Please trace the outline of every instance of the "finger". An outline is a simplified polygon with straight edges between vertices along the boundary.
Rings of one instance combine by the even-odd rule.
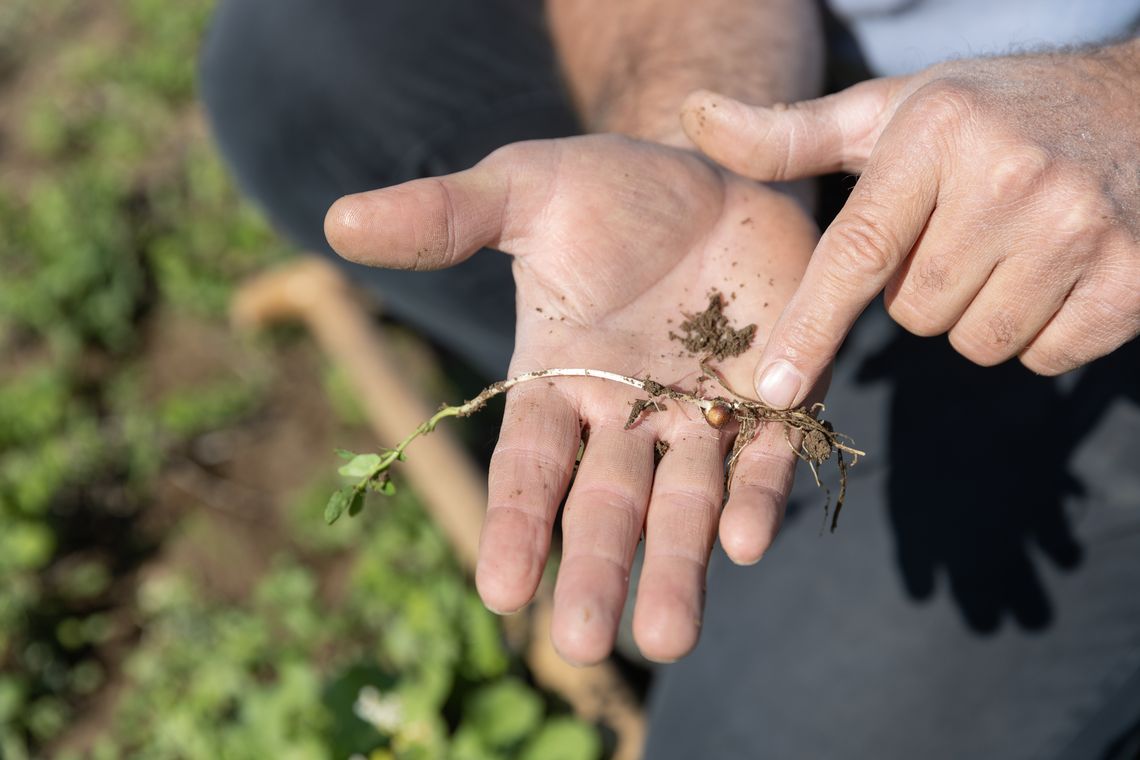
[[[400,269],[431,270],[454,266],[484,247],[496,247],[500,241],[512,237],[526,218],[526,213],[512,213],[511,187],[522,197],[533,197],[532,191],[547,178],[549,150],[534,143],[500,149],[469,170],[441,177],[420,179],[381,189],[345,196],[335,201],[325,216],[325,235],[332,248],[344,258],[367,265]],[[516,170],[525,162],[527,172]]]
[[[902,266],[885,287],[885,303],[892,318],[910,332],[922,336],[942,335],[957,323],[992,273],[1003,245],[992,237],[990,226],[985,221],[986,209],[975,205],[972,198],[943,203],[941,199]]]
[[[823,98],[767,107],[748,105],[722,95],[706,91],[697,91],[688,96],[682,107],[682,125],[687,135],[706,154],[725,167],[745,176],[764,181],[778,181],[798,179],[841,170],[855,172],[862,170],[884,124],[893,81],[880,79],[867,82]]]
[[[690,430],[670,436],[670,446],[657,470],[646,521],[646,544],[633,621],[633,634],[642,654],[650,660],[662,662],[674,661],[688,653],[696,645],[702,616],[707,565],[722,501],[723,483],[723,447],[717,437],[709,434],[709,427],[701,419]]]
[[[787,499],[792,486],[797,458],[786,437],[784,426],[777,424],[767,424],[759,431],[755,440],[741,451],[736,462],[727,502],[720,520],[719,533],[721,544],[729,558],[736,564],[749,565],[758,561],[771,545],[783,521]]]
[[[927,336],[942,334],[958,323],[1001,259],[1008,259],[1019,253],[1040,259],[1044,251],[1062,242],[1054,225],[1039,223],[1040,213],[1049,209],[1042,198],[1055,198],[1056,207],[1068,208],[1062,190],[1054,190],[1051,196],[1042,194],[1048,187],[1060,185],[1049,173],[1054,158],[1045,150],[1018,142],[998,141],[991,145],[971,165],[949,177],[939,190],[938,205],[901,269],[886,287],[885,298],[891,317],[916,335]],[[1083,228],[1064,240],[1088,251],[1095,236]]]
[[[552,526],[559,505],[569,483],[580,440],[580,423],[573,406],[560,392],[544,387],[520,385],[508,394],[500,437],[490,464],[488,488],[488,506],[482,529],[475,579],[479,594],[487,608],[500,613],[513,612],[530,601],[541,579],[550,547]]]
[[[1059,309],[1076,281],[1076,268],[1064,265],[1057,256],[1038,257],[1037,252],[1012,257],[998,264],[981,290],[949,334],[950,342],[958,352],[977,364],[991,366],[1001,363],[1021,352]],[[1044,259],[1054,264],[1044,269],[1039,263]]]
[[[601,427],[591,432],[576,479],[566,503],[563,519],[563,553],[555,589],[552,623],[552,641],[563,658],[573,663],[588,664],[600,661],[611,651],[628,589],[630,567],[643,527],[653,474],[653,438],[643,432],[610,427]]]
[[[1104,268],[1088,279],[1079,281],[1055,315],[1034,338],[1020,356],[1022,363],[1035,372],[1046,375],[1057,375],[1076,368],[1107,354],[1140,335],[1140,268],[1126,261]]]
[[[926,224],[937,200],[940,169],[937,163],[937,150],[926,140],[916,139],[905,124],[889,127],[845,206],[822,236],[800,284],[772,330],[757,368],[756,387],[760,398],[775,408],[791,408],[803,402],[812,386],[829,365],[856,318],[896,272]]]

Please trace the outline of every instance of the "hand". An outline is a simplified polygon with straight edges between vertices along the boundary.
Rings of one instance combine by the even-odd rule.
[[[507,145],[468,171],[342,198],[329,211],[325,231],[334,248],[349,259],[371,265],[415,269],[445,268],[488,246],[513,254],[518,320],[511,374],[552,367],[600,368],[692,388],[701,370],[668,335],[686,312],[702,312],[714,287],[725,293],[729,318],[741,324],[756,321],[762,337],[793,290],[815,238],[814,226],[790,198],[717,169],[690,152],[613,135]],[[625,430],[634,390],[595,379],[562,379],[521,384],[509,392],[501,435],[491,463],[488,504],[476,576],[479,592],[490,609],[514,612],[530,600],[543,573],[554,517],[567,490],[584,430],[589,439],[563,514],[563,553],[555,591],[552,638],[563,657],[578,664],[599,661],[612,649],[636,547],[645,528],[646,552],[634,617],[634,635],[646,657],[673,661],[695,646],[702,609],[705,572],[723,501],[724,458],[734,431],[712,429],[694,407],[671,402]],[[758,559],[778,528],[795,461],[782,431],[771,425],[744,453],[736,469],[732,493],[719,525],[729,555],[744,562]],[[719,365],[726,377],[746,388],[759,349]],[[670,444],[655,473],[655,442]]]
[[[755,108],[709,93],[694,93],[686,102],[682,119],[687,133],[704,152],[732,170],[762,180],[787,180],[841,170],[862,174],[848,202],[821,238],[801,285],[777,323],[757,368],[758,393],[772,406],[795,406],[829,363],[859,313],[885,286],[888,311],[904,328],[924,337],[947,332],[954,349],[978,364],[993,365],[1015,356],[1038,374],[1060,374],[1112,351],[1140,333],[1140,51],[1132,44],[1095,52],[970,60],[939,65],[910,77],[872,80],[825,98],[774,108]]]

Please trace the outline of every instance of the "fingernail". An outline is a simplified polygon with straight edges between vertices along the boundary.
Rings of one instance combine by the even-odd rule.
[[[778,409],[789,409],[795,401],[803,384],[803,377],[791,364],[783,360],[779,360],[772,363],[763,371],[757,384],[757,391],[762,401],[771,406]]]

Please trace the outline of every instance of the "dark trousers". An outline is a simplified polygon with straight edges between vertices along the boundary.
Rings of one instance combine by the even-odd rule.
[[[822,498],[807,475],[795,487],[784,532],[765,560],[753,568],[734,568],[717,548],[712,564],[702,642],[690,658],[657,670],[647,758],[1083,758],[1132,756],[1140,711],[1140,346],[1135,343],[1085,369],[1056,380],[1032,376],[1015,363],[984,370],[963,360],[942,340],[906,336],[874,305],[857,326],[837,364],[829,404],[834,422],[871,454],[853,471],[839,532],[820,537]],[[499,145],[519,140],[570,135],[577,131],[534,0],[429,0],[223,0],[203,52],[202,91],[219,144],[241,183],[281,230],[303,247],[330,255],[321,234],[324,209],[341,194],[465,168]],[[489,251],[446,273],[399,273],[353,267],[354,277],[380,294],[388,309],[497,377],[505,370],[513,339],[513,291],[507,257]]]

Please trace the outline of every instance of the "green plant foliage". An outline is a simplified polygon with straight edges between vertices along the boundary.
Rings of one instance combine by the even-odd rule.
[[[24,327],[52,342],[59,348],[73,350],[89,342],[115,351],[129,347],[134,336],[132,322],[144,285],[143,272],[133,251],[131,226],[119,207],[118,192],[105,179],[83,165],[63,171],[61,176],[32,184],[19,200],[9,202],[16,208],[15,219],[0,232],[8,239],[0,240],[0,270],[6,273],[0,284],[0,320]]]
[[[514,758],[535,744],[567,737],[572,746],[597,747],[595,729],[567,717],[549,713],[544,697],[508,671],[512,662],[494,622],[454,565],[441,537],[409,496],[397,496],[380,515],[351,526],[365,533],[365,546],[355,557],[348,597],[332,605],[320,598],[314,573],[295,559],[286,558],[258,584],[248,609],[208,602],[186,581],[175,576],[156,577],[140,589],[139,607],[147,617],[144,638],[128,665],[132,683],[102,744],[107,756],[186,759],[226,757],[344,758],[353,755],[398,758]],[[464,705],[459,726],[452,732],[442,715],[450,702]],[[596,754],[566,754],[569,760],[591,760]]]
[[[323,390],[330,403],[332,410],[342,424],[349,426],[363,426],[367,421],[364,409],[353,388],[346,373],[339,365],[330,364],[325,367],[322,378]]]
[[[346,490],[336,514],[359,512],[368,489],[395,496],[351,524],[319,525],[330,483],[319,481],[298,498],[289,519],[291,546],[245,604],[220,603],[177,574],[138,572],[155,547],[145,518],[172,452],[184,457],[197,436],[235,424],[263,406],[263,379],[235,375],[147,395],[142,377],[154,349],[156,316],[220,321],[237,282],[289,253],[255,210],[242,200],[205,135],[193,96],[195,56],[214,0],[129,0],[97,7],[74,0],[5,0],[0,3],[0,79],[32,60],[45,67],[4,124],[4,161],[18,155],[16,171],[0,171],[0,758],[179,758],[346,758],[358,753],[369,760],[537,758],[553,743],[596,747],[595,729],[559,713],[523,679],[522,665],[505,648],[497,619],[484,609],[441,538],[407,491],[380,477]],[[54,745],[89,704],[103,704],[114,694],[118,701],[93,745],[69,754]],[[329,565],[341,568],[338,594],[324,588]],[[353,473],[377,464],[372,453],[345,464]],[[342,415],[361,420],[341,387]]]
[[[159,403],[158,419],[161,429],[168,435],[178,438],[186,438],[224,426],[238,419],[256,407],[262,397],[262,389],[259,383],[232,379],[198,386],[169,394]]]
[[[142,588],[142,606],[149,616],[143,643],[127,665],[133,686],[119,706],[113,732],[102,740],[115,757],[178,758],[255,757],[322,757],[320,737],[325,718],[321,705],[319,676],[307,658],[307,646],[320,645],[319,620],[315,617],[313,581],[300,567],[284,565],[264,580],[253,611],[213,606],[200,599],[191,587],[179,578],[161,578]]]
[[[154,273],[161,296],[168,303],[187,312],[208,316],[224,315],[234,285],[254,271],[282,258],[288,251],[272,233],[264,221],[237,193],[217,155],[206,145],[198,144],[187,147],[185,173],[150,193],[152,235],[145,248],[146,261]],[[214,219],[225,221],[220,224],[202,222]]]
[[[32,757],[71,720],[71,709],[107,677],[97,654],[113,627],[104,611],[118,572],[129,568],[150,539],[140,525],[122,518],[144,500],[167,455],[201,432],[231,423],[260,404],[261,385],[240,379],[172,394],[155,405],[143,403],[124,368],[147,347],[149,316],[162,309],[221,319],[233,288],[245,275],[284,255],[287,249],[239,196],[204,134],[193,98],[195,57],[213,0],[176,3],[136,0],[95,9],[74,0],[14,0],[0,4],[0,78],[30,61],[39,67],[36,90],[25,90],[5,127],[4,161],[19,156],[19,171],[0,171],[0,485],[0,758]],[[89,35],[84,22],[97,16],[102,25]]]
[[[39,440],[61,425],[73,403],[71,396],[72,389],[65,374],[55,367],[37,367],[30,371],[0,384],[0,450]]]
[[[597,732],[579,721],[567,718],[555,718],[546,722],[542,727],[530,740],[519,755],[518,760],[598,760],[602,755],[602,744]]]
[[[517,679],[505,678],[487,685],[472,693],[465,702],[464,719],[481,739],[484,745],[497,749],[507,749],[517,745],[537,729],[542,719],[544,708],[541,698],[529,687]]]
[[[14,518],[45,516],[56,493],[63,488],[77,483],[92,475],[99,465],[104,464],[105,444],[94,421],[89,418],[83,418],[33,443],[26,443],[21,447],[4,451],[0,461],[0,514]]]

